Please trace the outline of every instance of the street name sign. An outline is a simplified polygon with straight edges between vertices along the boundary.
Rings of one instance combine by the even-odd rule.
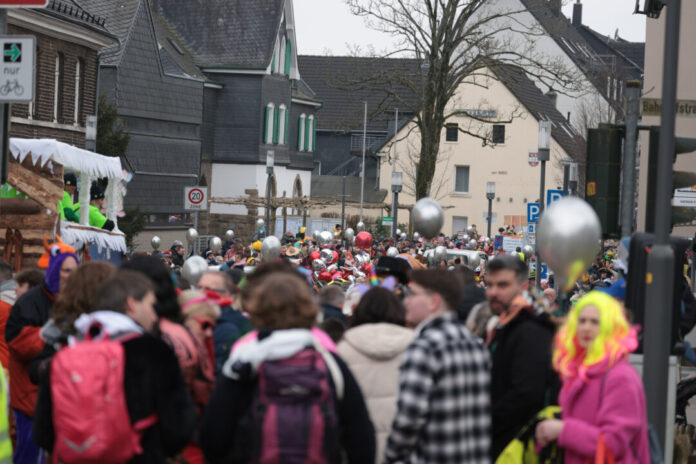
[[[385,226],[389,226],[393,225],[393,217],[382,217],[382,225]]]
[[[539,203],[527,203],[527,223],[532,224],[537,222],[540,215],[541,209]]]
[[[35,36],[14,36],[2,35],[0,39],[2,54],[0,61],[0,103],[21,102],[30,102],[34,100],[35,41]]]
[[[185,187],[184,196],[184,209],[187,211],[207,211],[207,200],[208,194],[207,187],[193,186],[195,187]]]

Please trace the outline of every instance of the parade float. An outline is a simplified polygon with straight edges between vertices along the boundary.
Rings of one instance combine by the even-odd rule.
[[[11,198],[0,198],[0,231],[5,230],[3,245],[3,259],[12,264],[16,271],[26,267],[34,267],[44,251],[43,242],[45,236],[51,241],[57,236],[78,250],[82,258],[108,260],[118,262],[127,250],[124,234],[118,229],[117,220],[123,213],[123,201],[128,174],[122,169],[120,159],[95,153],[52,139],[31,139],[11,138],[9,142],[9,154],[7,184],[15,191]],[[80,215],[80,223],[63,220],[57,210],[64,191],[63,175],[71,171],[78,179],[79,201],[83,206],[90,203],[90,185],[98,179],[107,179],[105,216],[117,225],[112,232],[90,226],[88,214]]]

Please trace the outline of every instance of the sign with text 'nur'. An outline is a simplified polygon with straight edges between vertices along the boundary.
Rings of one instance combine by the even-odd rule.
[[[34,98],[35,40],[34,36],[18,36],[2,35],[0,39],[0,50],[2,54],[0,61],[0,103],[21,102],[31,102]]]

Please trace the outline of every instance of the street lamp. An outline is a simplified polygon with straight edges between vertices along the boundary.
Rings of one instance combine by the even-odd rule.
[[[268,149],[266,159],[266,171],[267,175],[266,198],[266,225],[265,237],[269,236],[270,232],[270,223],[271,217],[270,213],[271,205],[271,180],[274,170],[274,151]]]
[[[97,127],[97,115],[86,115],[85,134],[85,146],[86,150],[91,151],[96,151]]]
[[[539,161],[541,161],[540,192],[539,204],[540,206],[540,212],[543,212],[544,206],[545,182],[545,178],[546,162],[550,160],[551,123],[550,121],[539,121],[538,136],[538,152],[537,156]],[[536,257],[536,265],[535,278],[537,288],[540,288],[541,272],[542,263],[538,253],[535,253]]]
[[[495,197],[495,182],[486,182],[486,197],[488,201],[488,205],[487,228],[487,237],[491,237],[492,208],[492,202]]]
[[[394,171],[392,173],[391,185],[391,189],[393,194],[392,211],[392,234],[398,241],[399,237],[397,235],[396,231],[398,227],[397,216],[398,218],[398,194],[402,191],[403,181],[403,173]]]

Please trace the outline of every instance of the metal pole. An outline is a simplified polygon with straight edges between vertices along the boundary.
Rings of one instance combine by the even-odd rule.
[[[491,225],[492,219],[492,199],[488,199],[488,206],[487,227],[487,237],[491,238],[491,233],[492,223]]]
[[[364,195],[365,173],[365,164],[366,142],[366,133],[367,111],[367,103],[365,100],[364,105],[364,119],[363,136],[362,157],[361,180],[361,186],[360,209],[360,222],[363,222],[363,205]]]
[[[539,206],[540,204],[540,214],[543,213],[544,207],[545,180],[546,161],[542,160],[541,163],[540,191]],[[536,268],[535,271],[535,284],[538,290],[540,289],[541,281],[541,276],[542,262],[538,253],[539,252],[535,253],[536,258],[535,263]]]
[[[270,234],[270,221],[271,213],[270,215],[271,201],[271,190],[270,185],[271,179],[271,175],[269,172],[267,176],[266,197],[266,206],[265,217],[266,215],[265,223],[266,221],[265,228],[265,237],[268,237]]]
[[[197,255],[199,252],[199,241],[197,238],[192,245],[192,254]],[[194,228],[197,232],[198,231],[199,219],[199,212],[195,210],[194,215]]]
[[[393,221],[392,226],[392,234],[398,242],[399,238],[395,232],[398,228],[398,199],[399,191],[394,191],[393,194],[392,217]]]
[[[640,95],[640,81],[634,80],[630,80],[626,82],[626,96],[625,135],[622,172],[621,215],[620,221],[621,227],[621,237],[631,236],[632,230],[634,207],[635,173],[637,134],[637,129],[639,113]]]
[[[9,136],[9,125],[6,119],[10,117],[8,110],[8,104],[4,103],[0,105],[0,141],[3,152],[0,158],[0,184],[5,184],[7,177],[7,167],[9,152],[8,148]],[[6,34],[7,30],[7,8],[0,8],[0,34]]]
[[[345,233],[345,200],[346,196],[345,192],[346,180],[346,175],[342,176],[342,197],[341,218],[341,223],[342,229]]]
[[[648,256],[646,278],[646,301],[643,380],[646,394],[648,421],[654,425],[661,445],[665,449],[666,428],[674,425],[667,423],[667,407],[669,367],[669,356],[672,350],[671,343],[672,305],[671,299],[674,275],[674,253],[668,241],[671,221],[672,172],[675,149],[675,114],[680,25],[681,0],[670,0],[666,6],[667,10],[664,53],[661,122],[657,168],[655,208],[655,241]]]

